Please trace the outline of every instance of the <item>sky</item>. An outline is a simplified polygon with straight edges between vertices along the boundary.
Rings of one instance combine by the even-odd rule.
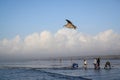
[[[120,22],[120,1],[118,0],[0,0],[0,59],[3,60],[10,59],[14,59],[12,58],[18,59],[19,56],[22,56],[19,58],[34,58],[47,57],[66,56],[70,56],[91,55],[97,55],[101,54],[101,55],[105,54],[109,55],[110,54],[120,54]],[[66,19],[68,19],[72,21],[74,25],[78,26],[77,30],[69,29],[68,29],[62,26],[66,24],[65,18]]]

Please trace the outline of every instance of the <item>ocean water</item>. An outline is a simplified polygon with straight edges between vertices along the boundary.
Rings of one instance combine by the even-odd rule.
[[[108,60],[111,62],[112,68],[110,69],[104,69],[104,65],[107,60],[101,60],[101,69],[99,70],[94,70],[93,61],[94,60],[87,60],[88,64],[86,71],[83,67],[83,60],[61,60],[63,61],[55,60],[31,60],[33,61],[29,61],[13,62],[6,62],[0,63],[0,80],[120,80],[120,60]],[[72,63],[77,63],[79,64],[79,68],[77,69],[71,69]]]

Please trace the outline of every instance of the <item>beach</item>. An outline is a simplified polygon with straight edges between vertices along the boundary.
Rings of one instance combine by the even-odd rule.
[[[110,69],[104,69],[104,65],[107,60],[101,60],[101,69],[99,70],[94,70],[93,61],[94,60],[87,60],[88,62],[88,68],[85,70],[83,67],[83,60],[65,60],[61,61],[57,60],[38,60],[30,61],[18,62],[0,63],[0,80],[119,80],[120,76],[120,61],[119,59],[115,60],[116,59],[114,59],[108,60],[111,62],[112,68]],[[78,63],[79,67],[78,69],[74,69],[70,68],[72,64],[74,62]]]

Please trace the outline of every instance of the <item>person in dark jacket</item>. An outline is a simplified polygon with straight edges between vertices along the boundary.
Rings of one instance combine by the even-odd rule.
[[[111,69],[111,65],[109,61],[108,60],[105,64],[104,70],[105,69]]]
[[[97,69],[100,69],[100,58],[98,58],[97,61]]]

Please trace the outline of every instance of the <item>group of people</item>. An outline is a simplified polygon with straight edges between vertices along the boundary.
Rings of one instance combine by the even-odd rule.
[[[93,63],[94,65],[94,69],[100,69],[100,58],[95,58]]]
[[[95,58],[93,63],[94,65],[94,69],[96,70],[100,69],[100,58]],[[104,69],[111,69],[111,65],[109,61],[108,60],[105,64]],[[87,69],[87,61],[88,60],[84,59],[84,67],[83,65],[84,69]],[[72,68],[78,68],[78,64],[77,63],[73,63]]]

